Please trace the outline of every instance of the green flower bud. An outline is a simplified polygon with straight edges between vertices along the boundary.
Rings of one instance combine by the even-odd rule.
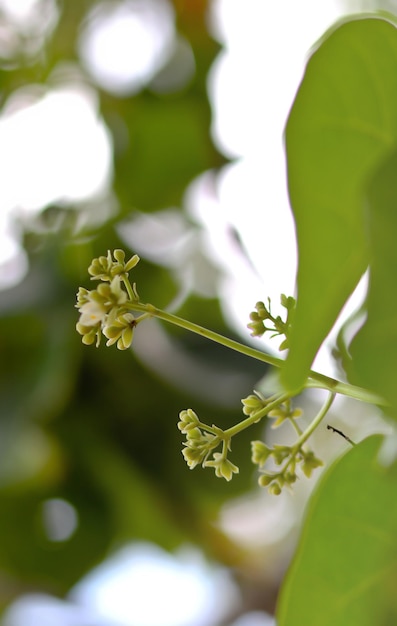
[[[86,289],[80,286],[76,297],[77,302],[75,306],[77,307],[75,308],[79,308],[84,304],[86,304],[89,300],[89,296],[90,292]]]
[[[109,250],[106,257],[102,256],[94,259],[88,269],[89,274],[91,275],[92,279],[110,282],[115,276],[127,275],[130,270],[137,265],[140,259],[139,259],[138,255],[133,255],[128,262],[125,262],[125,255],[124,251],[120,249],[116,249],[113,253],[114,261],[111,253]]]
[[[203,435],[201,431],[198,427],[194,427],[190,429],[189,429],[187,433],[187,442],[191,442],[203,439]]]
[[[193,449],[189,447],[185,447],[182,451],[185,460],[189,468],[192,469],[202,462],[206,455],[208,451],[204,450]]]
[[[241,401],[243,405],[243,410],[242,408],[244,414],[249,416],[261,409],[266,405],[266,401],[254,394],[252,394],[247,397],[242,399]]]
[[[274,482],[269,486],[268,490],[271,495],[276,495],[276,496],[280,495],[282,490],[280,485],[278,482]]]
[[[179,421],[177,424],[178,428],[183,434],[187,434],[190,431],[196,428],[195,423],[192,422],[188,422],[186,423],[182,421]]]
[[[267,474],[261,474],[258,479],[258,483],[260,485],[258,486],[265,487],[269,486],[272,481],[274,480],[274,476]]]
[[[140,259],[140,257],[136,254],[130,258],[128,262],[124,264],[124,272],[127,273],[132,269],[139,263]]]
[[[108,281],[112,280],[111,279],[110,271],[112,266],[112,258],[109,250],[107,256],[102,256],[93,259],[88,269],[88,273],[91,275],[92,279],[99,280]]]
[[[180,421],[185,424],[197,424],[199,423],[199,419],[197,415],[191,408],[184,410],[180,411],[179,416]]]
[[[101,329],[100,325],[92,327],[93,326],[86,326],[78,322],[76,325],[76,329],[79,334],[82,335],[82,343],[85,345],[92,345],[96,340],[96,344],[97,348],[100,344],[101,336]]]

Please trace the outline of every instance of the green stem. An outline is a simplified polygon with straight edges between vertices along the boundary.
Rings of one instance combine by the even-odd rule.
[[[219,439],[219,442],[223,437],[223,431],[219,428],[215,426],[210,426],[200,421],[197,422],[197,427],[213,435]]]
[[[264,407],[258,411],[255,412],[244,420],[243,421],[224,431],[224,436],[229,439],[236,434],[249,427],[253,424],[257,422],[262,418],[266,416],[271,410],[278,407],[282,403],[290,398],[290,393],[285,393],[283,394],[278,394],[273,401],[270,402]]]
[[[225,460],[227,459],[228,450],[228,446],[230,439],[225,438],[223,441],[222,446],[222,459]]]
[[[134,293],[133,289],[129,280],[128,275],[122,275],[122,277],[121,278],[124,284],[130,300],[132,302],[136,301],[136,297]]]
[[[330,392],[324,404],[319,412],[304,432],[303,432],[294,445],[294,449],[299,450],[311,435],[324,418],[331,406],[335,398],[336,394],[332,392]]]
[[[162,320],[204,337],[228,348],[272,366],[280,368],[284,363],[283,359],[278,358],[251,347],[243,344],[170,313],[168,313],[150,304],[146,304],[134,301],[126,303],[126,306],[133,311],[145,313]],[[340,394],[364,402],[376,405],[384,406],[387,404],[384,399],[372,392],[360,387],[347,383],[342,382],[312,370],[310,370],[308,380],[306,381],[305,388],[319,388],[327,390],[334,394]],[[288,397],[297,393],[295,393],[288,393]]]
[[[290,465],[296,463],[296,456],[299,451],[303,445],[322,421],[329,410],[332,404],[336,394],[330,392],[325,402],[320,411],[313,420],[304,432],[300,436],[291,449],[290,455],[286,462],[282,468],[275,476],[283,476]]]
[[[289,421],[292,426],[299,437],[300,436],[302,435],[302,431],[298,424],[296,423],[295,419],[291,418],[289,418]]]

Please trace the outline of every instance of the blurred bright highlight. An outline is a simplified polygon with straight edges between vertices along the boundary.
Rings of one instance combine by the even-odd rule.
[[[104,2],[97,6],[90,17],[80,39],[80,54],[84,65],[99,85],[110,92],[120,95],[130,95],[140,90],[166,62],[171,53],[174,36],[174,17],[172,9],[166,0],[126,0],[122,2]]]
[[[0,274],[0,287],[10,286],[22,278],[26,270],[26,262],[22,261],[23,252],[19,244],[18,221],[26,219],[52,204],[67,205],[80,203],[97,197],[98,201],[108,189],[112,178],[112,150],[110,134],[99,116],[94,93],[84,85],[66,85],[44,91],[42,87],[32,85],[18,91],[7,101],[0,119],[0,169],[7,174],[2,179],[0,198],[0,222],[3,226],[0,235],[1,261],[4,265]]]

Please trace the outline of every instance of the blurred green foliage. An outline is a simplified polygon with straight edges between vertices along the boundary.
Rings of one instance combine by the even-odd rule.
[[[2,608],[26,588],[64,594],[86,572],[123,541],[146,538],[170,549],[187,540],[200,545],[208,554],[222,562],[235,565],[241,554],[213,524],[221,503],[247,489],[251,483],[248,437],[241,436],[233,452],[243,470],[230,486],[208,472],[188,471],[181,453],[182,439],[176,427],[179,411],[193,401],[177,377],[165,382],[155,368],[141,362],[133,353],[83,347],[75,330],[77,314],[73,307],[78,285],[89,286],[88,266],[92,258],[121,245],[115,226],[135,210],[154,211],[170,206],[181,208],[186,186],[201,172],[217,167],[225,161],[213,146],[209,132],[210,112],[206,89],[207,72],[219,48],[207,31],[207,0],[191,2],[175,0],[176,27],[191,45],[197,67],[188,85],[175,94],[157,95],[148,86],[132,96],[116,97],[98,88],[99,110],[111,131],[114,147],[114,189],[120,211],[103,225],[82,230],[77,229],[79,207],[51,206],[24,224],[24,244],[29,260],[29,272],[21,284],[0,293],[0,569],[3,584],[0,599]],[[231,401],[224,383],[227,378],[249,382],[248,394],[263,370],[260,366],[180,332],[171,331],[170,339],[173,349],[199,360],[202,370],[210,369],[215,390],[220,369],[218,404],[207,399],[194,370],[183,372],[198,395],[194,399],[196,409],[221,426],[231,425],[239,419],[241,404],[231,388]],[[35,83],[43,86],[59,63],[74,61],[78,66],[77,39],[89,10],[100,2],[66,0],[58,3],[59,19],[54,32],[36,57],[15,58],[11,69],[5,59],[0,74],[2,102],[19,87]],[[145,298],[163,307],[171,301],[180,288],[167,270],[142,259],[137,276]],[[75,508],[78,520],[76,532],[66,541],[52,541],[42,512],[47,501],[63,498]],[[217,301],[190,296],[184,306],[194,320],[221,332],[227,332]]]
[[[112,198],[103,201],[116,206],[104,221],[96,207],[52,205],[20,225],[30,268],[22,283],[0,293],[0,536],[1,608],[28,588],[62,595],[114,548],[129,540],[146,539],[171,549],[186,541],[198,544],[212,558],[234,567],[245,560],[241,550],[219,531],[215,523],[221,504],[254,486],[248,442],[262,434],[260,424],[233,441],[233,457],[241,471],[230,484],[214,478],[212,471],[189,471],[180,453],[182,439],[176,427],[179,411],[192,405],[204,421],[226,428],[241,420],[241,397],[249,394],[264,370],[259,364],[176,329],[161,328],[167,342],[153,319],[147,324],[135,352],[83,347],[75,329],[78,314],[73,308],[77,287],[89,285],[87,270],[92,258],[126,245],[120,225],[124,219],[173,207],[192,234],[196,227],[184,211],[186,188],[201,172],[221,167],[225,158],[215,149],[209,132],[211,116],[206,87],[208,71],[219,49],[207,29],[208,0],[173,0],[177,31],[189,42],[195,59],[195,73],[181,89],[160,95],[150,83],[132,95],[115,96],[94,84],[80,65],[77,42],[90,11],[99,1],[60,1],[57,26],[38,52],[29,55],[23,47],[11,57],[0,57],[0,85],[3,104],[18,88],[32,85],[49,86],[60,63],[75,63],[82,79],[96,90],[100,112],[110,132],[114,149]],[[367,264],[371,263],[371,284],[366,308],[368,323],[344,352],[347,380],[376,389],[391,402],[391,412],[396,412],[395,270],[396,256],[392,233],[396,232],[394,171],[397,134],[396,31],[390,20],[353,20],[328,33],[313,53],[287,123],[286,137],[290,197],[296,223],[299,249],[298,306],[284,378],[291,389],[302,385],[314,356]],[[394,497],[395,468],[384,469],[374,461],[375,441],[370,439],[332,468],[319,487],[309,512],[300,550],[280,602],[280,624],[328,623],[317,613],[340,592],[330,581],[350,557],[343,581],[358,580],[368,532],[351,547],[350,538],[359,521],[390,539],[390,526],[395,526],[394,509],[384,528],[381,512]],[[135,274],[141,299],[165,308],[178,294],[182,283],[177,271],[143,256]],[[204,299],[193,285],[178,314],[229,336],[216,295]],[[59,498],[71,503],[77,514],[76,531],[64,541],[54,541],[45,514],[47,504]],[[372,594],[360,595],[360,612],[349,615],[349,626],[359,624],[378,591],[374,586]],[[367,568],[389,566],[385,554],[374,547]],[[328,511],[345,510],[344,522],[334,517],[330,528]],[[384,606],[395,617],[386,583]],[[315,605],[306,594],[316,585],[319,601]],[[207,271],[213,280],[217,270],[207,261]],[[370,615],[384,616],[378,604]],[[79,223],[88,214],[85,229]]]

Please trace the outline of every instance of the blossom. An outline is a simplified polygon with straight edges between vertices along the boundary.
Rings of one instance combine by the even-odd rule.
[[[82,335],[82,342],[86,345],[90,345],[96,342],[97,348],[100,344],[102,327],[107,315],[107,308],[103,302],[90,296],[91,292],[87,292],[85,302],[79,307],[80,313],[80,318],[76,325],[76,329],[79,334]]]
[[[229,481],[231,480],[234,473],[239,473],[239,468],[226,458],[223,453],[215,452],[213,455],[213,460],[209,460],[204,463],[205,467],[212,467],[215,469],[215,473],[217,477],[222,477]]]
[[[262,441],[251,441],[251,448],[252,454],[251,459],[254,464],[258,464],[260,468],[263,467],[269,457],[272,453],[272,449],[268,448]]]
[[[201,464],[205,457],[208,453],[208,451],[205,447],[203,448],[198,448],[186,447],[181,451],[187,464],[190,469],[194,469],[197,465]]]
[[[107,316],[103,328],[103,334],[108,340],[105,346],[110,346],[117,342],[117,348],[121,350],[128,349],[131,345],[133,337],[133,333],[136,321],[132,313],[127,312],[121,313],[119,309],[115,306]]]
[[[80,315],[79,324],[85,327],[91,327],[99,325],[97,324],[102,324],[106,317],[107,313],[107,308],[103,304],[92,299],[93,300],[87,300],[87,302],[80,307]]]

